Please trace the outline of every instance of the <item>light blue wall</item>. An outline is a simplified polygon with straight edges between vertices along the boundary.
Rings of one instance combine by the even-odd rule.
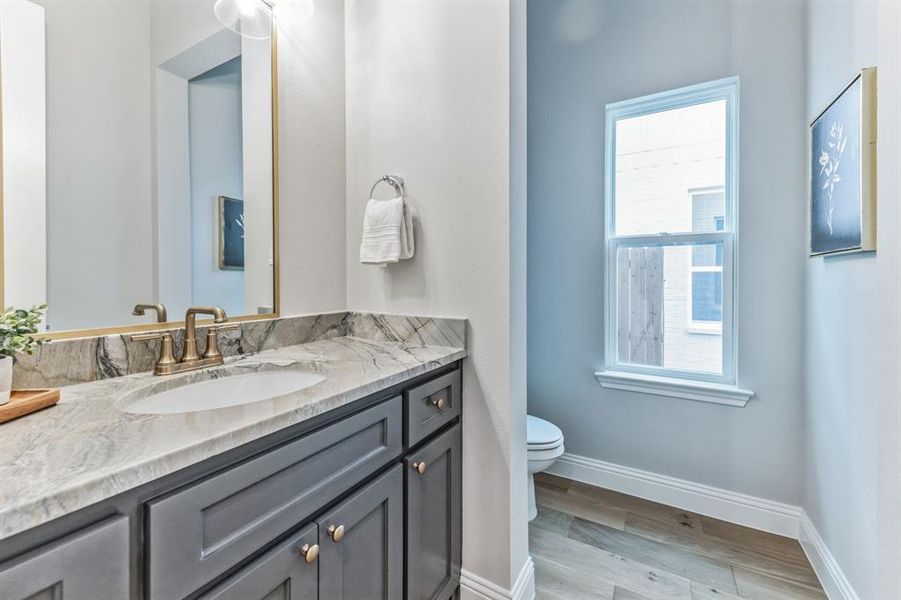
[[[192,240],[192,304],[221,306],[230,315],[244,314],[244,272],[218,270],[217,197],[223,195],[243,200],[241,69],[240,58],[236,58],[189,81],[190,157]]]
[[[879,303],[877,274],[878,254],[860,254],[851,256],[810,259],[807,264],[806,285],[805,377],[807,382],[807,474],[803,506],[860,598],[877,598],[876,546],[877,540],[878,432],[878,383],[880,363],[874,354],[882,329],[876,310]],[[862,67],[877,65],[878,4],[874,2],[810,2],[808,34],[807,118],[811,122]],[[881,226],[878,234],[887,235]]]
[[[528,400],[530,412],[559,424],[565,434],[567,452],[793,504],[800,503],[803,488],[802,303],[805,257],[805,200],[804,5],[798,2],[685,2],[657,1],[599,2],[530,0],[528,19],[528,195]],[[603,365],[603,217],[604,107],[608,103],[733,75],[741,78],[740,207],[739,384],[759,394],[744,409],[600,388],[592,374]]]

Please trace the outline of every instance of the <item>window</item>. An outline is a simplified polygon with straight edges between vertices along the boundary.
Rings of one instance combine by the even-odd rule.
[[[605,371],[597,375],[603,384],[618,373],[630,380],[672,381],[676,386],[687,384],[737,390],[735,358],[736,193],[737,187],[738,79],[732,78],[609,105],[607,111],[606,186],[606,316]]]
[[[723,254],[721,245],[713,247],[693,247],[690,269],[690,307],[687,313],[689,319],[687,332],[695,334],[722,334],[722,311]],[[722,188],[708,190],[695,190],[690,192],[692,216],[692,232],[714,232],[723,231],[725,225],[724,206],[724,192]]]

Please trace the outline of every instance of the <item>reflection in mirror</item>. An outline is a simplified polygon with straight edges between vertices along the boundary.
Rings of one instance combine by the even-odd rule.
[[[3,303],[19,307],[48,302],[47,327],[52,331],[137,325],[155,322],[157,310],[135,310],[136,305],[164,304],[171,319],[180,320],[188,306],[221,305],[230,316],[268,314],[276,311],[274,241],[272,40],[243,37],[217,20],[213,0],[1,0],[0,5],[0,95],[2,99]]]

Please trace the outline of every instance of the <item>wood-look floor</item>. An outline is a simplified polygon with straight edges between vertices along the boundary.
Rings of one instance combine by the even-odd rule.
[[[536,494],[540,513],[530,526],[530,551],[535,564],[537,600],[790,600],[826,599],[825,595],[806,557],[797,541],[713,519],[652,502],[540,473],[536,478]]]

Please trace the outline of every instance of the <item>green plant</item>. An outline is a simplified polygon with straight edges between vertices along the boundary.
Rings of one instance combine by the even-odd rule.
[[[44,318],[43,312],[47,307],[46,303],[27,310],[7,308],[0,317],[0,357],[13,357],[20,353],[32,354],[36,348],[50,340],[32,335],[38,332],[38,326]]]

